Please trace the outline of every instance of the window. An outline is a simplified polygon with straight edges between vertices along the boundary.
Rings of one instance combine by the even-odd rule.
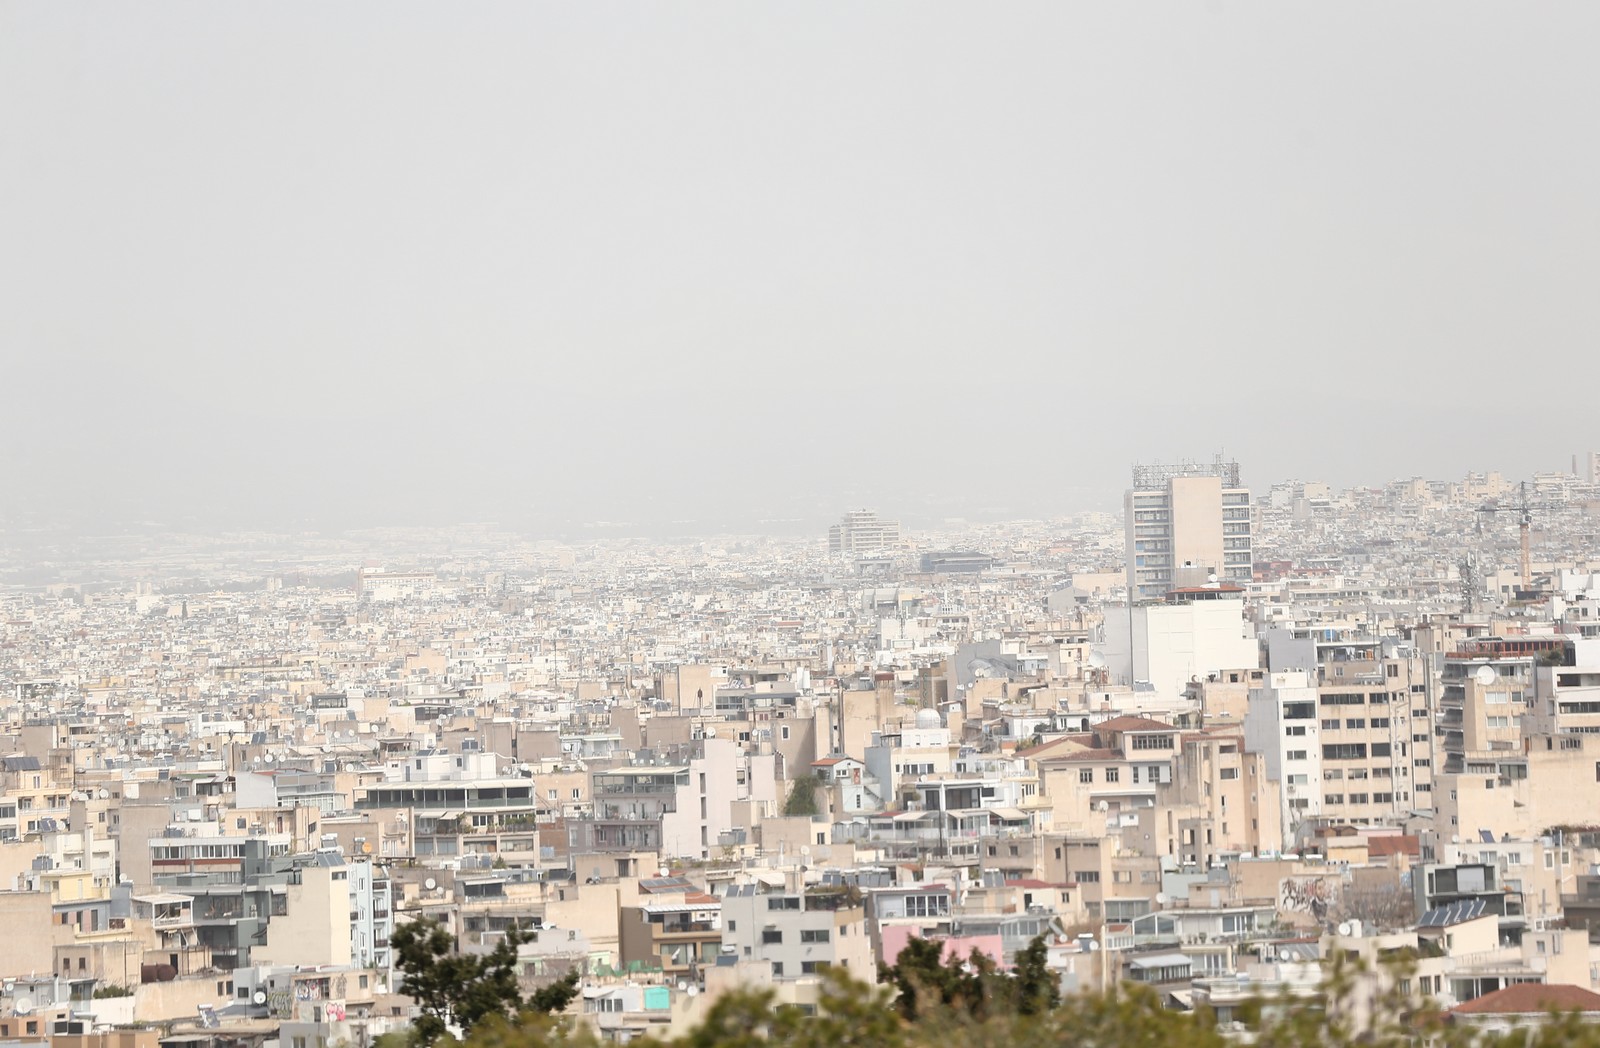
[[[831,934],[829,929],[802,929],[800,935],[801,944],[825,943],[831,941]]]
[[[1165,734],[1159,735],[1131,735],[1131,750],[1173,750],[1173,736]]]
[[[783,940],[783,934],[781,929],[775,929],[769,928],[763,930],[762,941],[764,945],[782,944]]]
[[[1389,743],[1373,743],[1371,747],[1371,755],[1374,757],[1387,757],[1392,755],[1392,745]]]
[[[1305,736],[1307,733],[1305,725],[1294,725],[1286,727],[1285,732],[1286,736],[1293,737]]]
[[[1358,730],[1366,728],[1366,722],[1364,718],[1350,718],[1345,721],[1345,725],[1346,729]]]
[[[726,923],[729,932],[737,932],[737,920],[728,920]]]
[[[1079,884],[1099,883],[1101,874],[1097,871],[1081,871],[1072,875],[1074,880]]]
[[[1287,759],[1291,761],[1301,761],[1307,759],[1307,750],[1289,750],[1286,755]]]
[[[1367,755],[1367,746],[1363,743],[1344,743],[1340,744],[1324,744],[1323,749],[1323,759],[1344,760],[1364,759]]]
[[[1120,781],[1120,774],[1118,768],[1107,768],[1105,771],[1105,781],[1108,783],[1116,783]]]
[[[825,961],[806,960],[801,962],[801,969],[803,974],[812,974],[825,969],[829,966],[829,962]]]
[[[949,916],[949,900],[947,894],[919,893],[906,896],[905,911],[907,916],[916,917],[932,917]]]
[[[1341,724],[1340,719],[1323,719],[1320,723],[1320,727],[1324,730],[1339,730]]]
[[[1089,768],[1079,769],[1078,778],[1078,782],[1088,784],[1093,782],[1093,769]],[[1597,765],[1597,779],[1600,779],[1600,765]]]
[[[1222,768],[1220,771],[1220,778],[1223,780],[1237,780],[1239,776],[1237,768]]]

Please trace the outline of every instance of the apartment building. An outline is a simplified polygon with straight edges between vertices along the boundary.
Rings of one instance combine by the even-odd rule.
[[[876,553],[896,548],[900,541],[900,522],[880,518],[875,511],[862,509],[847,512],[838,523],[830,527],[828,537],[828,549],[830,554]]]
[[[773,979],[789,979],[814,974],[837,965],[865,978],[873,971],[872,941],[868,933],[864,901],[859,891],[840,884],[804,886],[792,883],[783,889],[764,890],[760,884],[731,884],[723,897],[722,951],[742,962],[748,961],[769,964]]]
[[[620,918],[621,963],[630,970],[660,971],[666,979],[697,977],[703,969],[715,965],[722,949],[722,900],[702,892],[690,891],[644,897],[638,906],[623,906]]]
[[[1101,650],[1109,683],[1138,688],[1148,685],[1160,701],[1181,698],[1190,684],[1225,670],[1255,665],[1259,659],[1259,642],[1245,615],[1244,590],[1229,583],[1164,590],[1160,597],[1128,608],[1111,609],[1103,620]]]
[[[1258,686],[1251,687],[1244,723],[1244,736],[1248,749],[1263,755],[1268,779],[1280,785],[1280,823],[1284,840],[1293,840],[1302,827],[1308,826],[1323,812],[1323,748],[1318,690],[1308,669],[1267,673]]]
[[[1126,493],[1124,506],[1128,594],[1131,601],[1163,600],[1172,589],[1218,580],[1244,585],[1253,579],[1253,515],[1250,491],[1241,484],[1238,462],[1225,462],[1219,457],[1209,464],[1189,463],[1135,467],[1132,486]]]

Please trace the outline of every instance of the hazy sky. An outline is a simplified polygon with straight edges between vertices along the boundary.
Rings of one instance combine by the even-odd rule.
[[[828,517],[856,503],[904,516],[1113,506],[1133,461],[1236,454],[1252,484],[1294,475],[1345,484],[1491,468],[1524,475],[1599,445],[1600,339],[1600,5],[1592,3],[787,3],[86,3],[0,1],[0,334],[5,501],[157,516],[368,523],[546,515],[648,521]]]

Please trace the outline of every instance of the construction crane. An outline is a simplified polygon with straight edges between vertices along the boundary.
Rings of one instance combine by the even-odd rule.
[[[1528,589],[1532,587],[1531,566],[1531,529],[1532,515],[1527,493],[1527,481],[1520,483],[1519,529],[1520,535],[1520,569],[1524,588]]]
[[[1530,590],[1532,585],[1531,568],[1531,537],[1532,509],[1528,498],[1527,481],[1522,481],[1519,486],[1519,501],[1516,507],[1518,518],[1520,556],[1519,561],[1519,570],[1521,585],[1524,590]],[[1495,515],[1507,508],[1495,503],[1486,503],[1475,511],[1477,515],[1477,530],[1480,535],[1483,531],[1483,514]]]

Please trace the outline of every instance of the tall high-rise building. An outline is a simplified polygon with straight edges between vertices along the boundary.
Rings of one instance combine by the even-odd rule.
[[[839,523],[829,527],[829,553],[853,553],[878,551],[898,546],[900,539],[900,526],[898,522],[879,518],[875,510],[857,510],[846,513]]]
[[[1252,505],[1250,491],[1241,484],[1238,463],[1218,457],[1211,462],[1134,467],[1132,488],[1125,495],[1126,568],[1129,596],[1132,601],[1161,600],[1174,588],[1203,585],[1211,579],[1243,585],[1253,579]]]

